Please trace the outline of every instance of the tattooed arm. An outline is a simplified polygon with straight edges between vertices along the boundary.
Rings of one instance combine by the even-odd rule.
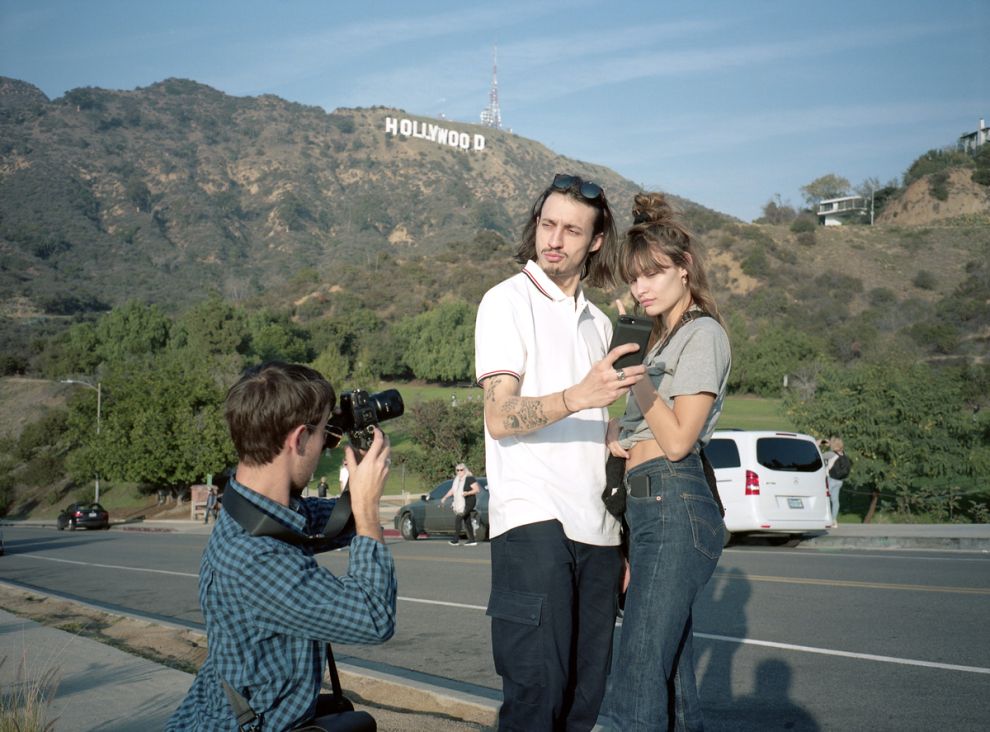
[[[569,408],[565,407],[563,392],[558,392],[540,397],[523,397],[519,395],[519,382],[515,377],[503,374],[496,374],[484,380],[484,410],[486,424],[491,435],[496,439],[530,433],[564,418],[574,411],[574,406],[568,401]]]
[[[620,355],[637,350],[635,345],[625,344],[608,353],[603,360],[595,364],[582,381],[561,391],[538,397],[524,397],[519,394],[520,384],[517,378],[504,374],[495,374],[483,380],[485,422],[492,437],[496,439],[530,433],[561,420],[573,413],[584,409],[606,407],[628,392],[628,388],[640,381],[645,373],[645,366],[626,367],[624,380],[618,379],[612,364]]]

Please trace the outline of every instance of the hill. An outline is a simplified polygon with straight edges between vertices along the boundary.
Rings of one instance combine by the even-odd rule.
[[[230,302],[288,310],[300,323],[330,316],[354,307],[368,308],[386,321],[422,311],[450,296],[475,303],[486,288],[516,269],[510,254],[531,202],[555,171],[572,171],[602,183],[614,205],[620,230],[629,223],[627,210],[637,186],[602,166],[561,157],[539,143],[502,131],[450,121],[424,118],[386,107],[326,111],[271,97],[233,97],[191,80],[171,79],[129,92],[80,87],[53,101],[28,83],[0,77],[0,345],[22,366],[43,337],[132,299],[156,303],[176,314],[215,291]],[[961,171],[951,177],[948,201],[933,199],[924,177],[887,206],[876,226],[819,229],[809,237],[780,226],[745,224],[689,201],[674,197],[709,253],[716,295],[749,326],[772,320],[808,330],[845,325],[857,329],[856,318],[872,312],[884,329],[901,330],[936,318],[936,306],[974,276],[967,266],[988,260],[986,188],[967,184]],[[624,291],[591,294],[601,304]],[[978,356],[985,344],[981,323],[976,330]]]

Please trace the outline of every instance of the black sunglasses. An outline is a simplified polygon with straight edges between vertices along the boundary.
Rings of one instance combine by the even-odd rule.
[[[343,432],[336,426],[328,422],[325,426],[324,431],[324,449],[334,449],[339,445],[343,437]],[[314,430],[318,427],[315,425],[308,425],[306,426]]]
[[[603,188],[597,184],[591,181],[586,181],[579,177],[566,174],[556,174],[550,188],[556,191],[562,191],[575,190],[585,199],[589,201],[605,201],[605,197]]]

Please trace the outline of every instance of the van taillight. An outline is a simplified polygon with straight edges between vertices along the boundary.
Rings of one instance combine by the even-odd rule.
[[[746,470],[745,489],[745,495],[760,495],[760,484],[758,475],[754,471]]]

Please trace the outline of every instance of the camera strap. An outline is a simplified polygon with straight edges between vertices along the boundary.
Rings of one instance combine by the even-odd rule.
[[[316,552],[330,550],[335,539],[353,523],[350,498],[350,493],[346,491],[338,498],[322,533],[309,535],[297,532],[268,514],[234,489],[232,488],[224,492],[222,507],[243,529],[253,536],[268,536],[296,546],[306,547]]]

